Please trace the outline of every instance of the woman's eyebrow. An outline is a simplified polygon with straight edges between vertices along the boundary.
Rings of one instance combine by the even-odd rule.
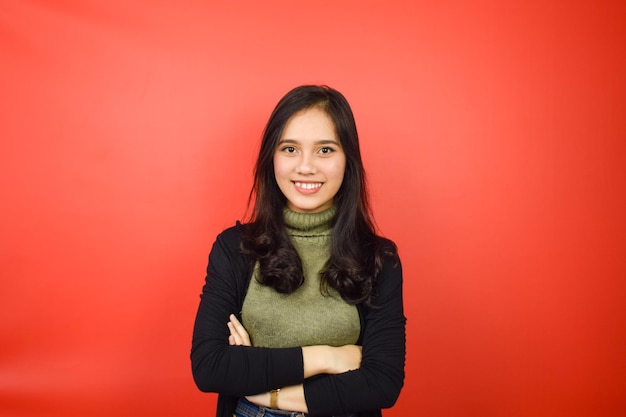
[[[316,145],[320,145],[333,144],[339,146],[341,146],[339,142],[335,140],[331,139],[321,139],[314,142]],[[278,144],[298,144],[301,142],[296,139],[286,139],[288,138],[279,140]]]

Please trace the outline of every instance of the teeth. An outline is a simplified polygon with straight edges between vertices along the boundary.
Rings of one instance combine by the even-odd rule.
[[[311,189],[320,188],[322,184],[320,183],[307,183],[295,182],[295,185],[298,187],[306,189]]]

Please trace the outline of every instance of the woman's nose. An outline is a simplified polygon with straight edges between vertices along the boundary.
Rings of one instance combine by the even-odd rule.
[[[298,164],[296,168],[298,173],[303,174],[311,174],[315,172],[314,158],[310,155],[301,155],[303,156],[299,159]]]

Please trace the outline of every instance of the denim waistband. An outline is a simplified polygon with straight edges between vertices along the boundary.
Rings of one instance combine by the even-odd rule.
[[[241,397],[238,401],[233,417],[305,417],[308,415],[303,412],[297,412],[285,410],[279,410],[257,405],[249,401],[245,397]],[[335,417],[357,417],[357,414],[351,413]]]
[[[234,417],[306,417],[306,413],[283,410],[272,409],[268,407],[259,406],[242,397],[238,401],[235,411]]]

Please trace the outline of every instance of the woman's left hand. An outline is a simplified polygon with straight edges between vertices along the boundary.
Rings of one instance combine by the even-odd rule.
[[[251,344],[249,335],[243,326],[239,321],[234,314],[231,314],[229,318],[229,322],[227,323],[230,333],[228,341],[231,346],[252,346]]]

